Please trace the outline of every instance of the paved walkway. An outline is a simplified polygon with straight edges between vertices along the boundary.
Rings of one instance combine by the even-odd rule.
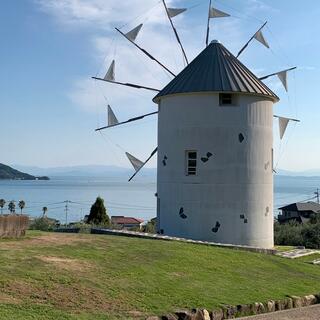
[[[317,253],[320,253],[320,251],[319,250],[305,249],[293,249],[293,250],[282,252],[278,252],[277,255],[282,257],[284,258],[288,258],[293,259],[302,257],[310,255]]]
[[[242,318],[239,318],[239,320],[242,319],[242,320],[246,319],[251,320],[320,320],[320,305],[313,305],[313,306],[301,308],[293,309],[266,314],[261,315]]]

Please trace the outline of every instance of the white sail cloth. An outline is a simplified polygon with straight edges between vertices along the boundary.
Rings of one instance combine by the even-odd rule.
[[[104,78],[104,80],[110,81],[114,81],[115,79],[115,60],[113,60]]]
[[[279,127],[280,139],[282,139],[284,135],[287,128],[288,124],[290,120],[289,118],[282,117],[278,117],[279,121]]]
[[[141,24],[139,25],[124,35],[128,38],[128,39],[134,42],[136,39],[143,25],[144,24]]]
[[[209,13],[209,18],[218,18],[227,17],[231,16],[229,14],[212,7],[211,6]]]
[[[282,139],[283,138],[287,128],[290,121],[296,122],[300,122],[301,121],[296,119],[283,117],[275,115],[273,116],[276,118],[278,118],[279,124],[279,129],[280,139]]]
[[[140,170],[141,168],[142,166],[143,168],[144,163],[138,159],[134,157],[134,156],[127,152],[126,151],[126,155],[131,163],[135,170],[136,171]]]
[[[283,71],[282,71],[278,73],[277,74],[277,75],[284,87],[286,91],[288,91],[287,76],[287,70]]]
[[[112,109],[110,105],[108,105],[108,126],[113,126],[119,123],[119,122]]]
[[[173,18],[178,15],[186,11],[188,9],[184,8],[167,8],[168,14],[170,18]]]
[[[261,30],[260,30],[256,32],[254,36],[255,39],[265,46],[265,47],[270,48],[268,43],[265,38]]]

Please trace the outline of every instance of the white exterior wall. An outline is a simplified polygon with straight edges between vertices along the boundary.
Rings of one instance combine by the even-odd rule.
[[[219,106],[219,94],[211,93],[173,95],[161,98],[159,105],[158,136],[158,177],[157,181],[158,207],[158,230],[167,235],[225,243],[247,245],[268,248],[273,247],[273,167],[272,162],[273,134],[273,102],[267,98],[251,95],[236,95],[237,106]],[[198,154],[196,176],[186,176],[186,150],[195,150]],[[206,162],[201,161],[201,157],[205,157],[208,151],[214,155]],[[182,219],[179,214],[181,207],[187,218]],[[212,231],[218,221],[220,225],[217,232]],[[238,140],[241,132],[245,138],[242,143]],[[166,155],[166,166],[162,163]]]

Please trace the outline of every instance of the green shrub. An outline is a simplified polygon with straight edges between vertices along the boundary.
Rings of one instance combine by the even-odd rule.
[[[152,219],[152,220],[148,222],[144,227],[143,225],[143,232],[155,234],[156,232],[156,219]]]
[[[38,218],[35,218],[31,223],[29,226],[29,229],[33,230],[48,231],[52,231],[57,227],[57,223],[56,221],[52,219],[48,219],[47,217],[42,217]]]
[[[85,223],[82,222],[76,223],[71,227],[78,228],[80,229],[79,233],[83,233],[88,234],[91,232],[92,225],[90,224]]]
[[[274,236],[275,244],[277,245],[298,246],[304,245],[303,244],[303,239],[301,231],[302,231],[302,225],[298,223],[294,222],[284,223],[286,224],[279,224],[277,221],[274,226]]]
[[[315,224],[309,223],[305,225],[302,231],[302,236],[304,240],[304,246],[308,248],[316,249],[320,249],[320,222],[319,222]]]
[[[311,249],[320,249],[320,220],[319,216],[312,216],[309,222],[302,224],[295,222],[291,222],[280,224],[277,221],[274,225],[274,235],[275,245],[296,246],[304,246]]]

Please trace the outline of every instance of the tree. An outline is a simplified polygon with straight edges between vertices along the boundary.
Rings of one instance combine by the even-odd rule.
[[[18,204],[19,207],[21,211],[21,215],[23,210],[24,209],[26,204],[25,205],[25,201],[21,200],[20,200]]]
[[[304,244],[306,248],[316,249],[320,249],[320,224],[319,222],[317,223],[307,223],[304,227],[302,231],[302,235],[304,240]]]
[[[104,200],[100,197],[97,197],[97,198],[94,204],[92,205],[88,219],[88,223],[98,225],[108,225],[110,224],[110,220],[108,215],[104,204]]]
[[[8,205],[8,208],[11,214],[15,213],[15,202],[14,201],[10,201]]]
[[[43,213],[43,217],[47,216],[46,215],[46,211],[47,213],[48,209],[45,205],[42,209]]]
[[[156,226],[157,220],[158,219],[154,218],[149,221],[148,222],[143,228],[143,231],[148,233],[152,233],[155,234],[156,232]]]
[[[7,202],[3,199],[0,199],[0,202],[1,214],[3,214],[3,209],[6,203]]]

